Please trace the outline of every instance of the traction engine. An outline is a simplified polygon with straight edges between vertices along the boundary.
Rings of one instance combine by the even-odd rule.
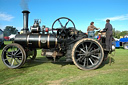
[[[73,62],[79,69],[86,70],[95,69],[99,67],[103,61],[104,57],[105,51],[102,41],[100,42],[96,40],[88,38],[87,34],[77,30],[74,23],[71,19],[64,17],[59,18],[54,21],[51,29],[47,28],[44,26],[41,27],[40,24],[40,20],[36,19],[34,22],[33,26],[30,27],[30,31],[29,32],[28,25],[28,17],[30,12],[25,10],[25,11],[21,12],[23,13],[23,30],[22,28],[23,33],[19,34],[17,34],[12,44],[9,44],[4,47],[2,53],[2,60],[5,65],[10,68],[19,68],[22,66],[23,66],[27,59],[35,60],[37,53],[37,49],[42,49],[42,53],[41,54],[42,56],[46,56],[47,58],[55,61],[61,58],[61,57],[65,57]],[[64,25],[63,23],[64,21]]]

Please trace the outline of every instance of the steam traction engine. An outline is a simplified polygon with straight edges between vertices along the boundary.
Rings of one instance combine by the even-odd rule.
[[[86,34],[75,29],[75,25],[71,19],[64,17],[59,18],[53,22],[52,29],[45,28],[45,26],[42,27],[42,29],[39,25],[39,20],[35,20],[34,25],[30,27],[31,31],[31,32],[29,31],[28,26],[28,19],[29,11],[23,11],[23,33],[21,34],[17,34],[14,40],[14,43],[10,44],[5,46],[2,53],[2,60],[7,67],[12,68],[19,68],[24,65],[24,64],[28,58],[32,59],[33,61],[36,57],[37,52],[36,49],[38,48],[42,49],[42,56],[46,56],[49,59],[53,59],[54,61],[57,59],[58,59],[63,56],[67,57],[67,59],[71,59],[78,68],[85,70],[91,69],[95,69],[98,67],[99,67],[103,60],[104,56],[104,49],[102,45],[102,41],[101,43],[93,39],[87,38],[87,36]],[[63,25],[61,21],[62,21],[65,20],[67,21],[65,25]],[[59,23],[61,27],[55,27],[56,23]],[[70,28],[69,25],[72,25]]]

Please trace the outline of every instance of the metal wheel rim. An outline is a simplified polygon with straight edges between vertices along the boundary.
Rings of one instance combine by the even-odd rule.
[[[95,41],[91,39],[92,40],[85,40],[84,43],[85,50],[81,48],[83,45],[82,43],[84,42],[82,40],[76,47],[74,51],[74,60],[76,65],[81,69],[87,70],[88,69],[94,69],[98,67],[101,63],[103,59],[104,54],[103,51],[102,47],[97,43],[99,42],[95,42]],[[86,50],[91,51],[91,50],[88,50],[91,49],[91,48],[89,48],[89,42],[91,45],[91,42],[93,47],[92,48],[92,51],[97,49],[99,50],[99,52],[95,52],[97,53],[90,55],[89,53],[87,53],[91,56],[85,55],[84,51],[86,52],[88,51]],[[96,49],[93,48],[97,47]],[[83,51],[83,55],[82,52],[81,51]]]
[[[12,68],[16,68],[20,66],[24,61],[24,54],[22,49],[17,47],[18,46],[10,45],[6,47],[5,47],[2,53],[3,57],[2,56],[2,60],[7,67]],[[10,48],[11,48],[11,49],[10,50]],[[11,51],[8,51],[9,50]]]
[[[69,21],[73,24],[74,28],[75,29],[76,29],[75,26],[74,22],[70,19],[66,17],[61,17],[57,19],[53,22],[52,27],[52,32],[56,38],[56,33],[54,31],[54,26],[57,21],[59,21],[60,24],[64,31],[65,31],[65,27],[66,27],[68,23],[64,24],[66,25],[64,27],[60,21],[60,19],[67,19],[68,20],[67,23]],[[70,38],[74,36],[72,34],[72,36]]]

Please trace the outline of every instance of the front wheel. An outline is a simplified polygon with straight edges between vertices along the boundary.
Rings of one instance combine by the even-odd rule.
[[[2,55],[2,60],[5,65],[10,68],[19,68],[25,63],[26,59],[26,54],[23,47],[21,45],[14,43],[7,45],[3,48]]]
[[[75,65],[80,69],[85,70],[89,70],[98,68],[102,62],[104,57],[104,52],[102,47],[99,42],[93,39],[88,38],[84,38],[84,39],[77,41],[74,46],[72,50],[72,59]]]

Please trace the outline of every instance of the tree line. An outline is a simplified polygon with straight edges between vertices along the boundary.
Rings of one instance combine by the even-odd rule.
[[[113,35],[114,37],[119,39],[121,35],[122,36],[128,35],[128,31],[123,31],[115,30],[115,28],[113,28]]]

